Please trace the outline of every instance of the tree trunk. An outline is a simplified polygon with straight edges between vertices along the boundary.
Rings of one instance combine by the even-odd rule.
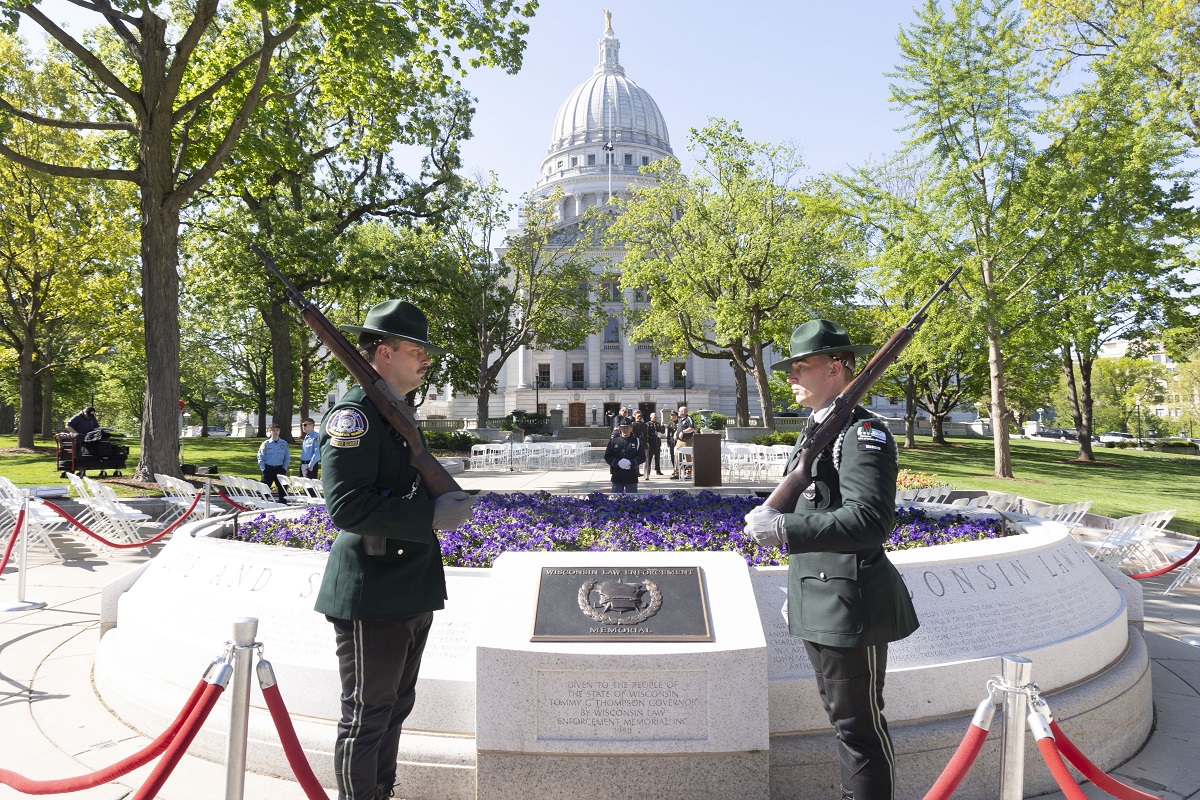
[[[916,382],[915,376],[909,371],[906,378],[905,385],[905,449],[916,449],[915,439],[917,411]]]
[[[735,365],[733,369],[735,385],[735,421],[737,426],[744,427],[749,427],[748,382],[746,373],[740,368]]]
[[[1004,391],[1004,364],[1000,344],[1000,335],[994,319],[987,322],[988,353],[990,382],[991,415],[993,424],[994,462],[994,477],[1013,478],[1008,425],[1008,413]]]
[[[301,422],[310,416],[311,401],[310,395],[311,389],[311,377],[314,354],[309,345],[309,337],[306,330],[302,330],[302,344],[301,348],[302,356],[300,363],[300,389],[299,414]]]
[[[18,357],[19,399],[18,439],[17,447],[32,449],[34,445],[36,393],[34,369],[33,364],[34,344],[31,336],[27,331],[24,344]]]
[[[932,438],[932,444],[945,445],[944,428],[945,413],[931,413],[930,415]]]
[[[48,366],[43,369],[41,374],[42,380],[41,438],[45,440],[52,440],[55,432],[54,427],[53,394],[54,383],[53,370]]]
[[[477,387],[477,406],[476,410],[477,426],[481,428],[487,427],[487,421],[489,417],[489,400],[490,398],[486,382],[484,385]]]
[[[280,426],[282,440],[293,442],[292,428],[294,403],[291,330],[291,316],[281,300],[272,303],[268,313],[264,317],[271,337],[272,369],[272,377],[274,386],[273,421]]]
[[[1067,393],[1073,422],[1078,434],[1079,452],[1077,459],[1082,461],[1094,462],[1095,458],[1091,447],[1090,430],[1084,422],[1077,389],[1073,365],[1072,345],[1068,342],[1063,345],[1063,362]]]
[[[1086,460],[1095,461],[1091,438],[1093,431],[1092,369],[1094,361],[1091,357],[1086,357],[1080,352],[1079,357],[1079,368],[1081,389],[1080,396],[1080,419],[1077,429],[1079,433],[1081,446],[1081,458],[1086,451]]]
[[[141,123],[138,163],[141,219],[141,281],[146,351],[147,387],[142,411],[140,460],[134,478],[151,483],[156,473],[182,478],[179,461],[180,337],[178,283],[178,238],[181,203],[170,196],[174,188],[172,103],[162,97],[166,87],[168,48],[165,42],[166,22],[152,13],[144,13],[139,56],[142,81],[141,94],[147,109]]]
[[[758,347],[754,357],[754,365],[756,380],[756,386],[762,410],[764,427],[769,430],[774,430],[774,415],[769,383],[770,375],[764,362],[763,347]]]

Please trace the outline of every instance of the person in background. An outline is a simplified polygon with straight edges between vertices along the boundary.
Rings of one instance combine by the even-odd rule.
[[[94,407],[88,406],[80,411],[69,420],[66,425],[68,431],[78,436],[82,436],[100,427],[95,411]]]
[[[665,436],[668,448],[672,471],[672,477],[677,477],[678,473],[675,450],[676,444],[676,437],[679,420],[678,411],[672,410],[669,415],[669,419],[666,426]]]
[[[812,482],[792,508],[780,511],[763,504],[746,515],[745,531],[763,547],[787,547],[789,554],[787,604],[789,632],[802,640],[815,672],[817,690],[836,733],[843,800],[893,800],[896,759],[883,710],[883,693],[889,643],[905,638],[920,626],[906,586],[883,549],[894,525],[898,449],[884,421],[859,406],[831,444],[813,461]],[[812,408],[811,424],[821,424],[832,411],[833,403],[853,378],[857,357],[875,349],[866,345],[853,345],[843,327],[819,318],[796,327],[791,338],[789,357],[770,366],[772,370],[786,372],[797,402]],[[808,438],[807,431],[798,441],[785,472],[790,472]]]
[[[637,493],[639,466],[644,460],[644,448],[640,440],[634,435],[634,421],[628,417],[620,417],[618,421],[617,433],[609,441],[603,459],[610,465],[612,493]]]
[[[645,465],[645,478],[649,480],[652,462],[656,474],[662,475],[660,459],[662,425],[658,422],[656,412],[651,412],[647,425],[648,453]]]
[[[686,406],[680,406],[678,413],[679,420],[676,430],[676,450],[680,447],[692,447],[692,441],[695,431],[695,425],[689,414]],[[677,462],[672,478],[679,478],[685,470],[690,470],[690,466],[681,469],[683,465]]]
[[[306,417],[302,422],[302,439],[300,457],[300,477],[315,479],[319,478],[320,460],[319,433],[316,431],[314,419]]]
[[[258,466],[261,472],[261,482],[269,486],[275,485],[279,502],[285,503],[285,490],[278,476],[287,474],[290,461],[290,450],[287,442],[280,438],[280,427],[273,423],[268,426],[269,438],[260,445],[257,458]]]
[[[633,412],[634,430],[634,435],[641,443],[643,455],[643,464],[648,463],[649,457],[649,427],[643,416],[640,409]],[[648,473],[646,477],[648,480]]]

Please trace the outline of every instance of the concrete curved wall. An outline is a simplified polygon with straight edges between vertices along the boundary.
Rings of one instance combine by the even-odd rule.
[[[886,696],[901,766],[902,797],[924,793],[949,758],[1003,653],[1018,652],[1034,660],[1034,676],[1068,731],[1104,769],[1133,755],[1148,735],[1152,716],[1148,659],[1139,633],[1127,624],[1125,598],[1058,524],[1026,519],[1027,534],[998,541],[941,546],[892,554],[924,623],[921,631],[892,647]],[[153,737],[168,723],[210,660],[220,653],[236,617],[258,617],[261,642],[318,776],[332,787],[332,750],[339,692],[332,629],[311,607],[326,559],[324,554],[214,539],[229,520],[211,520],[182,528],[155,559],[108,591],[109,624],[115,604],[116,625],[103,636],[97,656],[95,682],[106,703],[131,725]],[[475,754],[475,622],[491,604],[488,569],[448,569],[450,601],[437,615],[422,669],[417,704],[402,737],[400,779],[411,797],[473,798]],[[751,580],[767,642],[772,797],[813,796],[813,786],[836,780],[831,737],[802,646],[788,635],[781,613],[787,576],[784,568],[751,569]],[[250,768],[263,772],[290,775],[257,687],[252,695]],[[223,760],[228,713],[218,708],[192,748],[217,760]],[[995,795],[994,769],[978,765],[959,794],[981,798]],[[1027,780],[1027,793],[1052,790],[1050,775],[1034,767]],[[1032,749],[1028,765],[1040,761]]]

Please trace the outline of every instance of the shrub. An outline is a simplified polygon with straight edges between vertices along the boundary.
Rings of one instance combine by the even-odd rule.
[[[797,440],[799,433],[795,431],[774,431],[769,433],[760,434],[751,438],[751,443],[764,446],[769,446],[779,444],[785,444],[790,446],[794,446]]]
[[[466,431],[434,430],[424,431],[424,437],[428,448],[432,450],[439,450],[468,453],[474,444],[487,444],[486,440],[477,437]]]

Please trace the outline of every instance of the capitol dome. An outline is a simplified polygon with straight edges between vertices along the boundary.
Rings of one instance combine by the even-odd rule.
[[[578,143],[614,140],[638,144],[646,144],[671,152],[666,122],[656,103],[648,92],[626,76],[618,58],[620,43],[615,37],[608,17],[608,25],[599,43],[600,61],[594,70],[593,76],[578,86],[560,107],[553,126],[549,148],[550,154]]]
[[[620,41],[614,36],[610,14],[605,12],[606,28],[599,42],[599,61],[591,77],[574,89],[559,109],[554,122],[547,154],[543,161],[537,193],[548,190],[551,185],[561,185],[570,194],[591,191],[585,184],[600,173],[620,192],[631,183],[640,183],[639,169],[653,161],[673,156],[665,119],[651,95],[627,76],[619,61]]]

